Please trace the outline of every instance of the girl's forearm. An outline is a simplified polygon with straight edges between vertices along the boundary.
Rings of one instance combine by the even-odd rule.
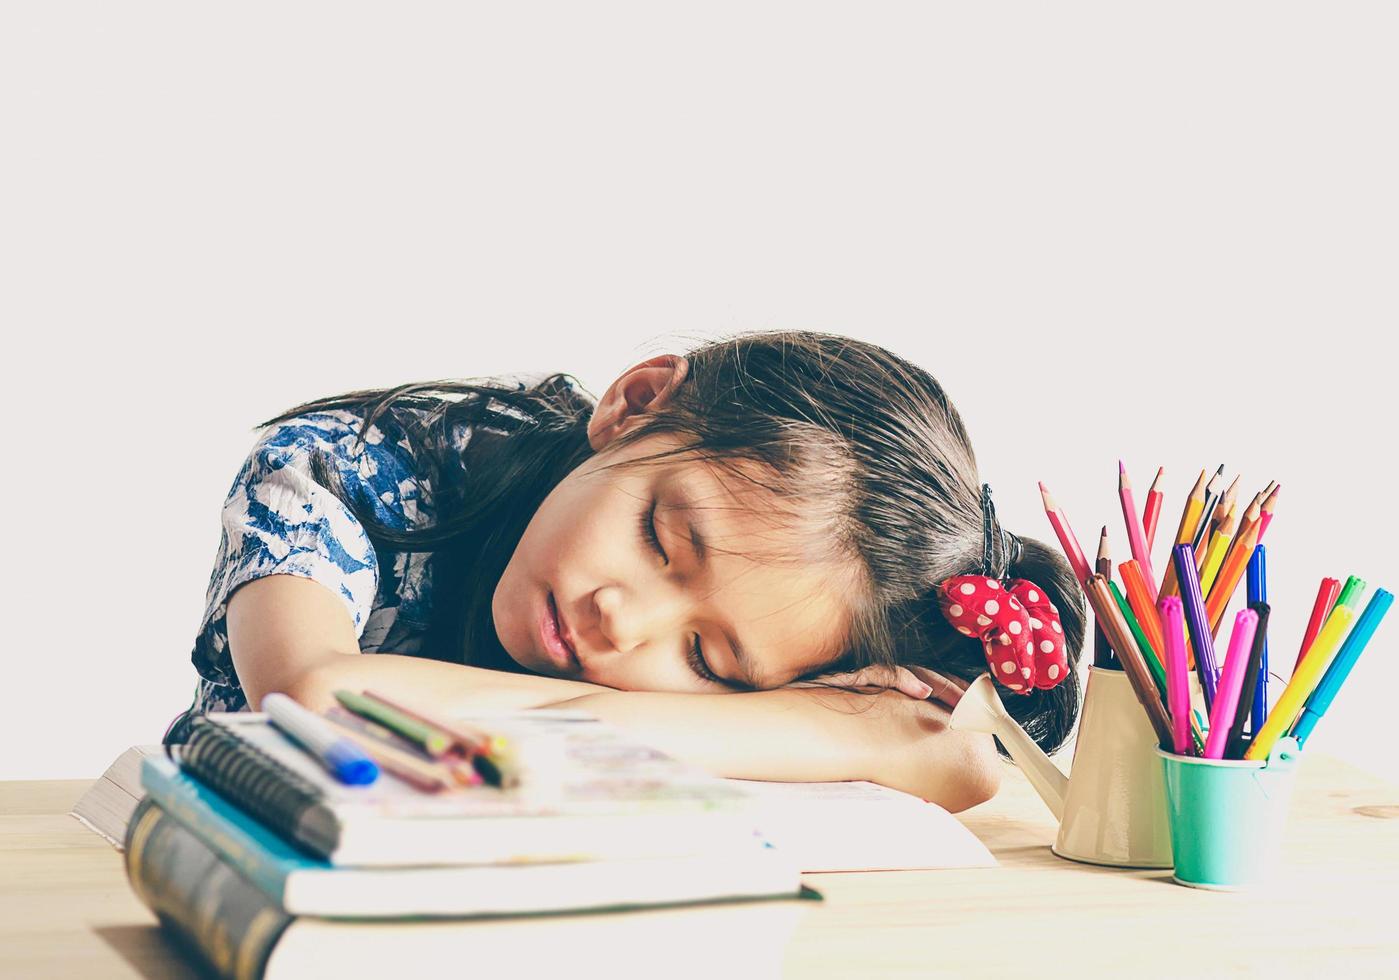
[[[646,742],[721,776],[786,781],[869,780],[920,796],[956,812],[991,798],[998,787],[1001,767],[989,735],[951,731],[945,726],[949,711],[936,702],[919,701],[896,691],[866,694],[821,688],[787,688],[747,693],[705,694],[622,691],[577,681],[509,673],[401,655],[377,653],[339,656],[304,673],[287,693],[317,712],[336,704],[335,689],[376,690],[431,713],[452,714],[549,706],[575,707],[630,730]]]
[[[338,655],[303,673],[287,693],[312,710],[321,711],[337,703],[332,693],[338,689],[375,690],[431,714],[451,715],[479,711],[511,710],[537,707],[565,699],[613,689],[582,682],[534,675],[516,674],[397,654],[377,653]]]
[[[711,695],[604,690],[564,701],[555,706],[576,707],[633,731],[646,742],[722,776],[783,781],[869,780],[920,796],[956,812],[990,799],[998,789],[1001,767],[990,735],[952,731],[946,727],[947,709],[934,702],[918,701],[894,690],[871,695],[817,688],[789,688],[759,692]]]

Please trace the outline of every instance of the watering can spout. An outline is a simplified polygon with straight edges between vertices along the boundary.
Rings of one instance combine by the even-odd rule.
[[[1052,812],[1056,820],[1063,819],[1069,780],[1007,712],[996,690],[994,679],[988,674],[982,674],[962,695],[950,718],[950,727],[955,730],[990,733],[999,738],[1015,762]]]

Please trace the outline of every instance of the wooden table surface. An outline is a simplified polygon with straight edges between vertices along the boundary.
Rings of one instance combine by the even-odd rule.
[[[808,875],[826,901],[807,905],[785,956],[785,977],[980,976],[1095,976],[1126,971],[1131,977],[1298,976],[1399,976],[1399,788],[1332,757],[1303,757],[1285,844],[1285,864],[1275,884],[1260,893],[1220,893],[1173,884],[1169,871],[1118,870],[1063,861],[1048,850],[1057,829],[1049,813],[1017,770],[1009,770],[997,798],[959,816],[995,853],[1002,866],[996,869]],[[88,781],[0,782],[0,978],[197,977],[128,887],[119,853],[67,813]],[[719,937],[696,936],[696,943],[721,941]],[[879,827],[842,829],[878,834]]]

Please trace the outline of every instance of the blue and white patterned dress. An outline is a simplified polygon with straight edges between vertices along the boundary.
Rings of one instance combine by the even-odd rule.
[[[319,582],[341,598],[356,630],[361,652],[419,653],[431,615],[431,555],[374,548],[363,525],[332,491],[313,478],[309,462],[317,448],[337,470],[347,491],[371,506],[379,522],[399,530],[432,524],[431,487],[423,480],[402,426],[422,417],[412,411],[386,412],[370,429],[359,452],[354,450],[363,416],[340,409],[305,414],[265,429],[234,481],[222,509],[222,537],[206,597],[206,606],[191,657],[200,677],[193,705],[170,725],[165,742],[183,742],[190,719],[207,711],[241,711],[249,708],[229,654],[226,616],[228,599],[238,587],[266,575],[289,574]],[[453,433],[453,442],[461,451],[471,436],[471,427],[460,424]]]

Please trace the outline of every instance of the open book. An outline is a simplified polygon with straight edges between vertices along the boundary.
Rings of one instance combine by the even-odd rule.
[[[996,859],[978,839],[946,809],[908,794],[866,782],[790,783],[737,780],[753,798],[753,821],[756,829],[794,857],[805,872],[996,867]],[[122,753],[76,804],[71,814],[120,850],[131,816],[145,792],[141,785],[141,759],[165,754],[161,745],[137,745]]]

